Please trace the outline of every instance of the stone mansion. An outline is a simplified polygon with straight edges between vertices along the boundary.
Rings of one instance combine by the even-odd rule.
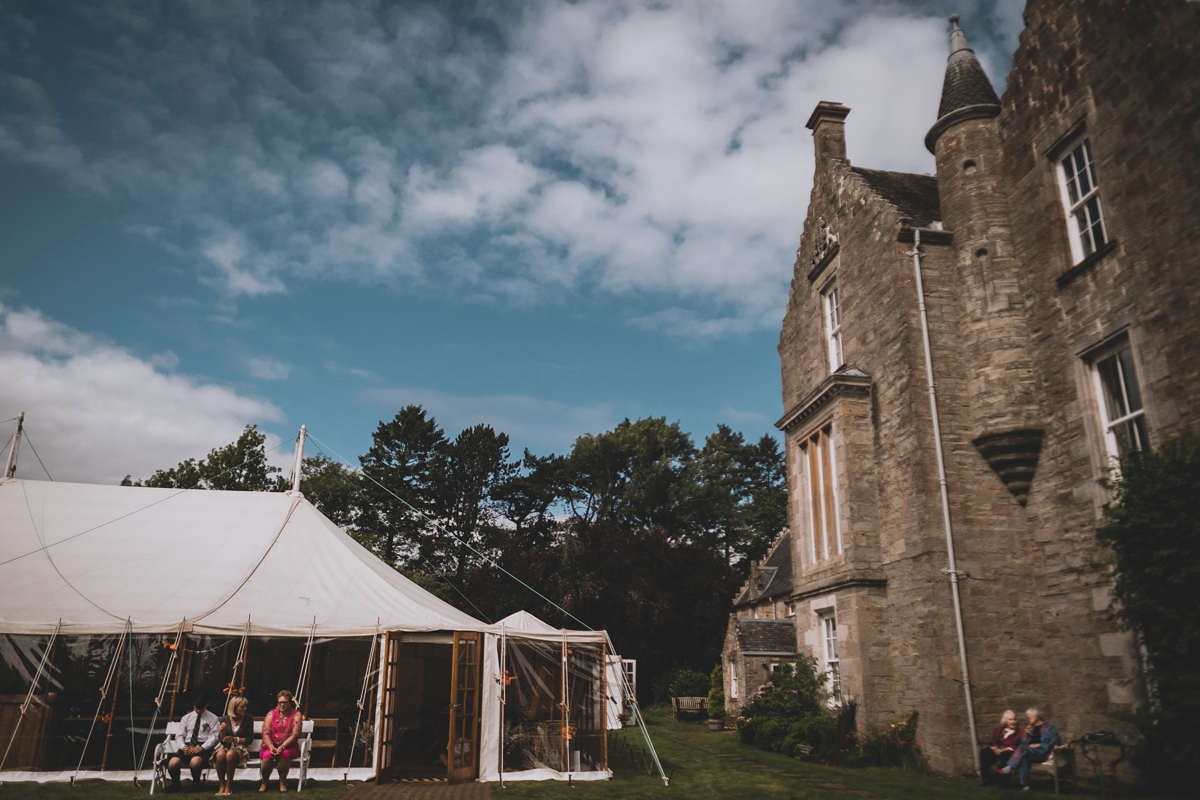
[[[953,21],[941,102],[924,144],[936,156],[936,176],[881,171],[852,164],[844,133],[850,108],[821,101],[810,116],[816,172],[779,341],[789,493],[788,527],[737,597],[723,656],[729,710],[734,713],[776,664],[809,654],[831,673],[841,697],[856,699],[860,727],[883,727],[918,709],[924,753],[940,774],[972,774],[974,741],[986,741],[1004,709],[1038,705],[1068,740],[1101,728],[1129,737],[1118,716],[1142,703],[1135,639],[1120,629],[1110,608],[1108,556],[1094,535],[1106,495],[1099,482],[1118,455],[1200,427],[1200,3],[1182,0],[1029,0],[1005,93],[999,98],[957,22]]]

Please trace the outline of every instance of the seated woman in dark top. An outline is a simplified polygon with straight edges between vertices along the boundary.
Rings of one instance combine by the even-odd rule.
[[[989,745],[981,750],[981,763],[984,783],[988,781],[993,775],[992,771],[996,764],[1006,762],[1011,756],[1020,743],[1022,732],[1017,723],[1017,716],[1012,709],[1004,711],[1001,721],[1001,725],[993,732]]]
[[[253,718],[248,712],[248,701],[244,696],[234,695],[228,700],[228,715],[219,717],[219,742],[216,749],[215,762],[219,785],[217,795],[223,796],[232,794],[232,781],[236,770],[247,762],[249,755],[248,747],[253,737]]]

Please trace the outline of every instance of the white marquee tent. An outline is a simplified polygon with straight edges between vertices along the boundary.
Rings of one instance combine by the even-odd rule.
[[[49,637],[58,627],[60,636],[119,635],[128,628],[135,634],[172,634],[181,628],[192,635],[240,637],[250,624],[253,637],[380,637],[380,663],[387,663],[388,637],[443,632],[481,637],[477,775],[480,780],[498,780],[502,720],[498,640],[506,636],[545,642],[578,642],[605,652],[605,633],[559,631],[527,614],[494,626],[479,621],[431,595],[375,557],[325,517],[299,493],[257,493],[108,486],[0,479],[0,635]],[[608,777],[607,765],[593,759],[588,777]],[[558,769],[529,774],[531,778],[560,777]],[[384,692],[382,679],[376,701],[382,708]]]

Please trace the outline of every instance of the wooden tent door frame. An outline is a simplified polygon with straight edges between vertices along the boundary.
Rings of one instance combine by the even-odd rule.
[[[395,747],[396,721],[398,702],[399,667],[401,648],[401,632],[391,631],[386,633],[380,645],[382,649],[380,664],[381,698],[376,741],[377,751],[377,770],[375,779],[377,784],[389,783],[394,780],[396,769],[394,765]]]
[[[479,775],[481,696],[481,676],[483,637],[480,632],[454,632],[452,662],[450,719],[447,753],[448,780],[452,783],[474,780]],[[470,763],[463,763],[463,754],[470,752]]]

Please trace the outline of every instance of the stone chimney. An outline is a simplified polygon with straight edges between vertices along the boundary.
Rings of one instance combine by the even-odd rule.
[[[845,119],[851,110],[838,102],[828,101],[821,101],[817,105],[805,126],[813,131],[815,157],[819,168],[824,159],[830,158],[848,162],[845,139]]]

